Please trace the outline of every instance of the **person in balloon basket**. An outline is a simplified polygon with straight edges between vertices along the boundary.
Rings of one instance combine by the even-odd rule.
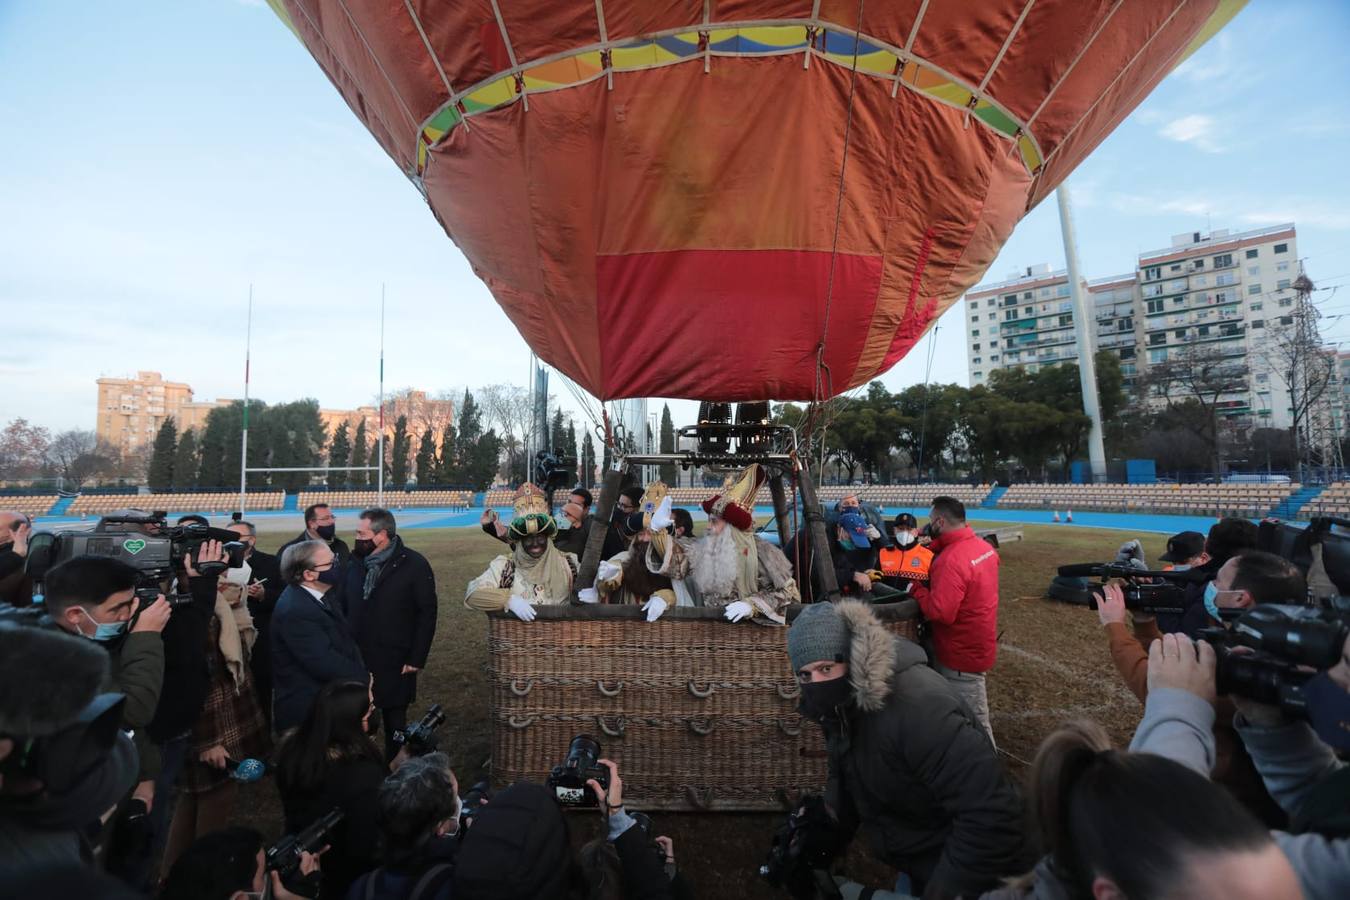
[[[582,590],[579,594],[581,602],[597,602],[603,598],[608,602],[640,605],[649,622],[654,622],[671,606],[695,606],[695,600],[686,579],[674,579],[662,572],[678,546],[677,539],[670,533],[674,523],[672,503],[667,486],[661,480],[650,483],[639,499],[639,509],[624,518],[621,533],[630,541],[628,550],[600,563],[595,588]]]
[[[766,477],[759,464],[753,464],[737,475],[729,476],[721,492],[701,504],[708,515],[708,526],[704,536],[691,543],[683,540],[673,541],[668,554],[657,571],[675,580],[689,580],[702,606],[723,609],[726,618],[733,623],[749,618],[780,624],[785,624],[783,608],[801,600],[790,562],[779,548],[754,535],[753,505],[756,492]]]
[[[997,617],[999,582],[999,559],[997,551],[966,524],[964,503],[951,497],[937,497],[930,508],[929,527],[933,537],[930,547],[934,554],[930,570],[930,588],[925,595],[915,595],[927,623],[933,667],[949,681],[975,713],[993,743],[994,737],[989,717],[985,675],[995,664],[997,649]]]
[[[1029,868],[1033,858],[1025,833],[1023,801],[974,713],[943,677],[929,667],[922,647],[887,630],[868,605],[855,599],[806,605],[788,631],[788,655],[801,689],[800,712],[823,728],[828,759],[826,803],[842,848],[861,826],[878,857],[901,871],[910,893],[924,898],[974,896]]]
[[[552,540],[558,529],[542,491],[528,482],[519,489],[513,503],[513,519],[508,529],[512,552],[494,558],[482,574],[468,583],[464,604],[469,608],[486,611],[507,610],[523,621],[532,621],[538,616],[534,606],[563,604],[569,602],[579,565],[576,555],[557,549]]]
[[[879,565],[884,583],[916,598],[928,592],[933,552],[920,543],[917,520],[914,515],[902,512],[896,516],[890,528],[893,546],[882,548],[879,553]]]

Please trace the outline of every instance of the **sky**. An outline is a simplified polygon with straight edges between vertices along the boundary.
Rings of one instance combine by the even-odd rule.
[[[314,396],[325,408],[351,408],[371,401],[377,393],[381,291],[386,295],[386,387],[449,391],[498,382],[527,383],[529,350],[409,183],[363,128],[301,45],[261,0],[91,0],[78,6],[42,0],[0,0],[0,382],[0,424],[18,415],[55,430],[94,427],[97,378],[152,370],[192,386],[198,400],[241,396],[249,289],[253,286],[252,396],[275,402]],[[1166,247],[1175,233],[1297,223],[1299,252],[1319,289],[1327,338],[1350,346],[1350,183],[1344,168],[1350,136],[1350,5],[1338,0],[1255,0],[1221,33],[1176,71],[1070,177],[1083,273],[1090,278],[1131,272],[1138,253]],[[959,301],[914,351],[880,380],[893,390],[924,381],[969,383]],[[1059,221],[1053,197],[1026,215],[983,280],[998,281],[1027,265],[1064,266]],[[677,425],[693,421],[693,405],[672,403]],[[577,404],[554,382],[565,410]]]

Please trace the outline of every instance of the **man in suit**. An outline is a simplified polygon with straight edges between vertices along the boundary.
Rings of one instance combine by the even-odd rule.
[[[408,706],[416,699],[416,676],[425,666],[436,628],[437,602],[434,575],[428,561],[420,554],[408,548],[397,534],[395,516],[386,509],[373,508],[360,513],[351,562],[347,565],[344,598],[351,629],[373,679],[373,700],[383,715],[386,751],[391,759],[398,749],[391,736],[406,727]]]
[[[305,530],[296,537],[282,546],[278,552],[278,556],[283,555],[288,548],[303,541],[323,540],[336,556],[336,562],[339,573],[345,568],[350,554],[348,547],[336,534],[336,519],[329,505],[325,503],[318,503],[308,506],[304,511]]]
[[[340,574],[333,552],[326,542],[319,540],[292,544],[281,556],[281,572],[287,586],[278,600],[272,620],[273,724],[278,734],[298,725],[307,714],[321,688],[334,680],[367,680],[367,669],[359,648],[352,636],[344,612],[329,600]]]
[[[256,630],[256,637],[251,658],[251,670],[259,704],[265,719],[270,725],[272,701],[271,631],[273,611],[285,585],[282,581],[278,557],[256,549],[256,528],[252,523],[240,520],[228,526],[248,548],[245,559],[248,571],[245,591],[248,609]]]

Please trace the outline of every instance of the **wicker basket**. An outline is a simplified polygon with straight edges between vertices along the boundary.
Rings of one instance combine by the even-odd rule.
[[[493,781],[499,786],[522,780],[542,782],[552,767],[562,762],[572,737],[585,732],[600,741],[604,754],[619,764],[631,805],[646,810],[699,810],[744,811],[781,809],[795,791],[821,789],[825,779],[825,755],[820,729],[798,717],[799,692],[786,657],[786,628],[724,622],[718,610],[672,608],[656,623],[646,623],[637,607],[602,606],[589,608],[541,606],[537,620],[527,624],[504,614],[490,615],[489,648],[494,736]],[[890,629],[913,640],[917,631],[917,610],[912,601],[877,608]]]

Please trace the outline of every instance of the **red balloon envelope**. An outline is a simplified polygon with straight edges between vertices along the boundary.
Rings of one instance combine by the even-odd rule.
[[[878,376],[904,356],[940,314],[981,277],[1022,215],[1042,199],[1180,62],[1243,6],[1232,0],[799,0],[272,0],[275,7],[385,150],[423,192],[435,215],[538,355],[601,399],[643,396],[799,400],[835,395]]]

